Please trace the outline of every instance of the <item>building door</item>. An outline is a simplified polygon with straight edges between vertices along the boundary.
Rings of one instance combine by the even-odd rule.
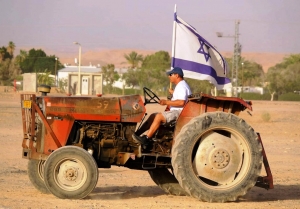
[[[82,77],[82,92],[81,90],[82,95],[88,95],[89,93],[89,77]]]

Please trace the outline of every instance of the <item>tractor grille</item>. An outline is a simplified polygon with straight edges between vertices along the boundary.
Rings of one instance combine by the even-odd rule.
[[[30,153],[33,148],[34,150],[35,144],[35,131],[36,127],[35,126],[35,122],[36,112],[32,105],[36,100],[36,98],[35,94],[21,94],[21,105],[22,111],[23,131],[23,141],[22,145],[23,149],[23,157],[26,158],[30,158]]]

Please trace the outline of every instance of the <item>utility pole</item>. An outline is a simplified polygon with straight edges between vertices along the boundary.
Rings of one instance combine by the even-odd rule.
[[[235,22],[235,37],[234,54],[234,69],[232,71],[233,74],[232,77],[233,78],[235,82],[235,86],[236,88],[234,94],[237,98],[238,94],[238,74],[239,60],[241,52],[241,46],[239,42],[239,26],[240,22],[241,21],[237,20]]]
[[[57,62],[58,58],[56,56],[55,58],[55,86],[57,87],[58,86],[57,81]]]
[[[78,80],[77,87],[78,85],[77,90],[76,96],[77,95],[81,95],[81,44],[77,42],[73,42],[74,44],[79,46],[79,56],[78,60],[79,58],[78,69]]]
[[[234,96],[238,97],[238,72],[239,60],[241,53],[241,45],[239,42],[239,28],[240,20],[236,20],[235,23],[235,35],[233,36],[234,35],[222,36],[224,35],[220,32],[217,32],[217,36],[221,38],[221,37],[230,38],[234,38],[234,50],[232,62],[231,77],[232,86],[235,87],[235,91],[232,87],[232,92]]]
[[[242,63],[242,92],[243,94],[244,84],[244,68],[243,67],[244,63],[242,61],[241,65]]]

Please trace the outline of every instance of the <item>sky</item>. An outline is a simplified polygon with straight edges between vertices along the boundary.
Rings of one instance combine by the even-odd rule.
[[[300,11],[300,0],[294,0],[175,0],[41,0],[0,0],[0,46],[7,46],[9,41],[15,42],[17,54],[21,48],[27,50],[34,48],[54,52],[51,54],[72,53],[78,52],[78,47],[72,42],[80,42],[83,52],[92,51],[98,51],[102,49],[126,49],[159,50],[171,51],[172,45],[172,35],[175,3],[177,7],[177,15],[194,27],[202,36],[220,51],[233,51],[234,45],[235,21],[239,19],[239,41],[242,46],[242,52],[266,52],[291,54],[300,53]],[[220,32],[229,37],[218,38],[215,32]]]

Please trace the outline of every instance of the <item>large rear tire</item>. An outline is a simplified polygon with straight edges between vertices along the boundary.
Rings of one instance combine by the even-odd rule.
[[[245,195],[247,191],[255,185],[258,176],[259,176],[262,164],[262,147],[257,135],[251,127],[242,119],[230,113],[217,112],[203,114],[193,119],[183,127],[178,135],[175,139],[175,143],[172,149],[172,164],[176,178],[181,186],[192,196],[200,200],[210,202],[221,202],[234,201],[239,197]]]
[[[30,159],[28,162],[28,175],[29,179],[36,189],[43,193],[49,193],[49,192],[44,182],[43,176],[44,174],[44,165],[45,161],[43,160],[38,160]]]
[[[148,171],[152,180],[164,191],[169,194],[177,196],[183,196],[188,195],[185,191],[179,184],[177,180],[173,174],[166,168],[159,168],[155,169],[149,170]]]
[[[98,180],[98,168],[96,163],[93,157],[85,150],[79,147],[73,146],[66,146],[58,149],[53,152],[48,158],[45,163],[44,172],[44,178],[45,184],[49,191],[56,196],[63,199],[80,199],[84,198],[92,192],[96,185]]]

